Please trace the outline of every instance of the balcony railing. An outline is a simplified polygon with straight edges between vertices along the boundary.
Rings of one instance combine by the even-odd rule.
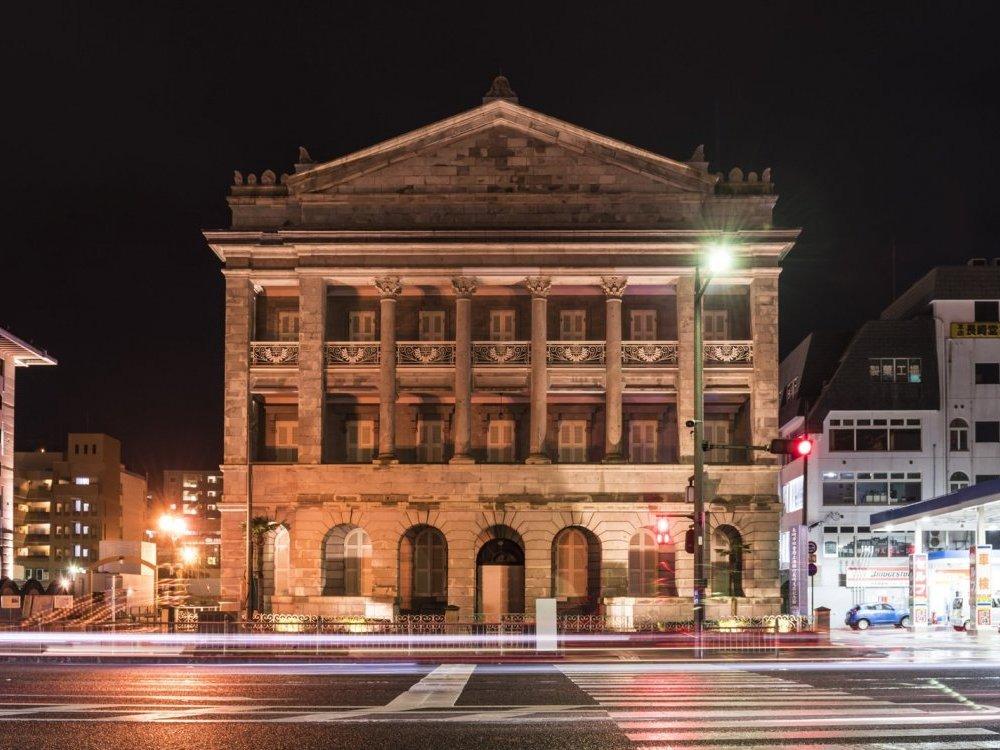
[[[250,347],[250,366],[276,366],[280,367],[297,366],[299,359],[299,344],[295,342],[251,342]]]
[[[431,366],[429,365],[453,365],[455,361],[455,342],[397,342],[397,364],[402,365]]]
[[[329,366],[342,366],[346,365],[361,366],[378,366],[381,361],[379,342],[326,342],[325,347],[325,363]]]
[[[547,343],[547,363],[551,365],[563,366],[584,365],[599,365],[605,362],[605,343],[601,341],[563,341]]]
[[[626,366],[661,366],[676,365],[678,361],[678,343],[673,341],[630,341],[622,343],[622,363]]]
[[[704,343],[704,362],[706,366],[748,366],[753,364],[753,343],[749,341],[712,341]]]
[[[513,366],[530,364],[530,342],[520,342],[511,341],[507,342],[473,342],[473,364],[478,365]]]

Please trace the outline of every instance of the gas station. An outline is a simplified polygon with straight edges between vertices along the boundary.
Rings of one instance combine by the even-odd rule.
[[[1000,611],[997,606],[1000,595],[1000,480],[991,480],[963,488],[951,493],[872,514],[871,529],[878,532],[898,532],[913,531],[914,544],[910,555],[909,576],[910,628],[916,632],[934,625],[949,625],[958,630],[995,632],[1000,623]],[[975,532],[971,536],[974,542],[965,549],[926,549],[930,535],[939,535],[946,532]]]

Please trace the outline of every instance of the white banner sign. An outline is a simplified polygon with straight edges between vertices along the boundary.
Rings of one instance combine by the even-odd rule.
[[[847,587],[856,586],[878,586],[876,585],[909,587],[909,571],[908,566],[891,567],[885,566],[847,566],[846,573],[846,583]]]

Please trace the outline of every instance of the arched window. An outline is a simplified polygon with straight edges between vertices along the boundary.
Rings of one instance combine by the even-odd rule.
[[[287,595],[289,588],[290,562],[290,540],[288,530],[281,524],[264,534],[262,545],[262,578],[260,584],[265,608],[270,609],[270,597],[274,595]]]
[[[969,476],[963,472],[953,472],[949,479],[949,491],[954,492],[969,486]]]
[[[418,597],[432,597],[446,595],[447,571],[447,552],[445,540],[441,532],[433,527],[427,527],[418,532],[414,540],[413,561],[413,596]]]
[[[357,596],[368,595],[370,588],[371,542],[365,529],[349,525],[340,525],[330,530],[326,536],[324,543],[323,594],[329,596]]]
[[[561,532],[555,541],[555,561],[556,565],[555,584],[555,597],[586,597],[588,593],[588,542],[581,529],[569,528]]]
[[[949,447],[951,452],[964,452],[968,451],[968,444],[969,430],[968,423],[963,419],[958,418],[951,420],[949,427]]]
[[[717,527],[713,535],[713,593],[720,596],[739,597],[744,596],[743,587],[743,538],[737,529],[727,524]]]
[[[641,529],[630,539],[628,560],[629,590],[629,596],[655,596],[658,592],[657,582],[658,572],[658,548],[653,533],[648,529]]]

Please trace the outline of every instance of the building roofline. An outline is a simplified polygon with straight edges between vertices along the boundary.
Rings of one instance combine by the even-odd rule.
[[[20,339],[5,329],[0,328],[0,354],[8,354],[13,353],[15,366],[36,366],[41,365],[52,366],[57,364],[57,360],[46,352]]]

